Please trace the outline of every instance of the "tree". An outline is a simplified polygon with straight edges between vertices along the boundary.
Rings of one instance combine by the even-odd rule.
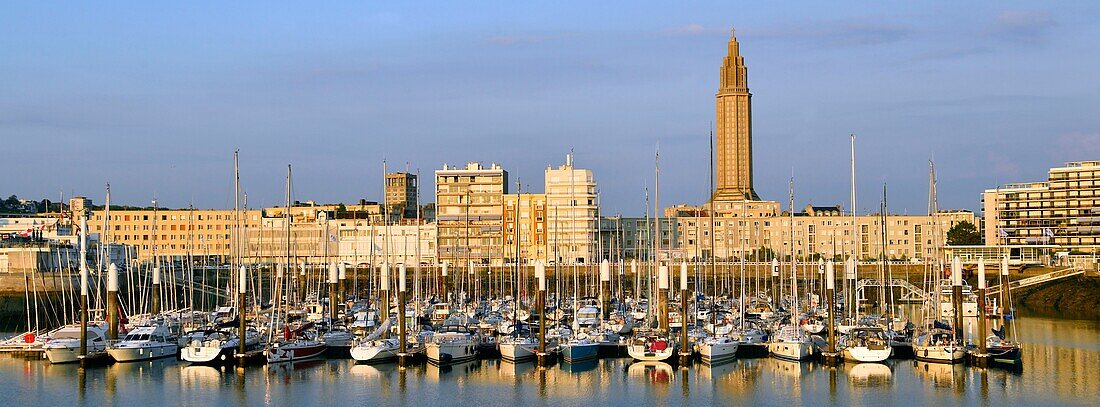
[[[964,246],[981,245],[983,244],[983,240],[975,225],[966,221],[962,221],[951,228],[947,233],[947,244],[954,246]]]

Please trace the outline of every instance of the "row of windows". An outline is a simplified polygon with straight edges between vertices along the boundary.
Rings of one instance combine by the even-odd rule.
[[[160,217],[162,221],[175,220],[196,220],[200,221],[204,220],[208,221],[213,220],[233,220],[238,219],[232,215],[172,215],[162,214]],[[113,215],[111,220],[118,221],[150,221],[150,215]],[[103,221],[103,215],[96,215],[94,220]],[[251,221],[259,220],[259,215],[251,215]],[[247,220],[250,215],[241,215],[240,220]]]
[[[231,234],[216,234],[218,235],[210,234],[203,235],[160,235],[158,240],[166,241],[175,240],[188,240],[193,238],[202,241],[211,241],[217,239],[230,239]],[[128,235],[117,236],[113,236],[110,238],[114,241],[121,241],[125,242],[130,241],[147,241],[156,238],[155,234],[152,236],[147,234],[139,235]]]

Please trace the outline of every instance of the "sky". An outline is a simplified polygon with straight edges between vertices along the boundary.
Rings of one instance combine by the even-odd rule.
[[[877,211],[884,183],[888,186],[890,212],[917,214],[927,212],[929,159],[937,165],[939,207],[978,210],[981,191],[1004,183],[1045,180],[1047,169],[1073,160],[1100,160],[1100,2],[953,2],[949,1],[787,2],[498,2],[178,2],[9,2],[0,13],[0,194],[34,198],[85,195],[100,203],[110,182],[113,203],[147,205],[153,197],[167,207],[232,208],[233,200],[232,154],[239,148],[242,186],[252,207],[282,204],[286,166],[293,165],[295,199],[328,202],[381,199],[383,165],[424,174],[423,201],[433,201],[432,170],[472,161],[501,163],[524,191],[541,192],[545,167],[561,165],[571,149],[577,166],[594,170],[605,214],[643,215],[646,188],[653,189],[655,150],[660,149],[660,205],[703,203],[708,196],[709,131],[715,119],[714,96],[730,30],[735,28],[747,66],[752,97],[755,187],[761,198],[787,203],[788,181],[794,177],[796,205],[849,205],[849,134],[856,134],[857,210]]]

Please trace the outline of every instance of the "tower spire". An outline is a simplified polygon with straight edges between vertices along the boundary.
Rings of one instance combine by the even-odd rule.
[[[716,198],[723,198],[727,200],[759,200],[758,196],[753,189],[751,127],[751,96],[747,84],[747,68],[741,55],[735,29],[731,29],[731,36],[727,45],[727,54],[720,69],[720,82],[716,97],[717,130],[716,135],[716,171],[717,187],[715,193]]]

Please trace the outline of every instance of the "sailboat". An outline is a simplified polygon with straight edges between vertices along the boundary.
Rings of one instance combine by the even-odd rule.
[[[850,330],[849,333],[842,337],[840,342],[841,352],[845,360],[859,363],[870,362],[882,362],[888,359],[893,353],[893,348],[891,347],[885,331],[882,327],[876,326],[859,326]]]
[[[1002,325],[999,329],[993,328],[992,334],[985,338],[987,345],[986,350],[993,363],[1018,367],[1022,362],[1022,347],[1020,343],[1010,338],[1008,328]],[[1007,311],[1013,304],[1011,296],[1008,257],[1006,256],[1001,259],[1000,270],[1001,302]],[[1008,319],[1008,323],[1011,328],[1012,338],[1016,335],[1015,318]]]
[[[965,350],[951,325],[940,320],[943,316],[941,298],[944,294],[939,285],[946,282],[942,259],[939,252],[940,247],[939,242],[934,241],[936,264],[930,269],[931,275],[926,276],[925,281],[934,297],[930,301],[926,301],[921,309],[924,321],[922,326],[913,341],[913,350],[915,359],[926,362],[954,364],[963,362],[965,355]],[[930,160],[929,195],[929,211],[932,217],[934,239],[938,239],[938,205],[934,165]],[[953,264],[952,278],[961,282],[961,269],[957,264]],[[932,307],[937,309],[928,309]]]
[[[281,324],[281,335],[277,338],[269,338],[268,345],[264,352],[267,364],[300,361],[319,357],[326,351],[326,343],[320,339],[320,335],[313,322],[305,322],[299,321],[292,324],[287,312],[291,304],[289,299],[282,300],[281,289],[285,284],[287,293],[295,289],[288,278],[284,280],[281,272],[276,277],[276,303],[272,311],[271,324],[269,335],[278,329],[277,324]],[[290,224],[292,220],[290,212],[292,200],[291,195],[292,169],[288,164],[286,182],[286,196],[285,227],[287,243],[286,268],[290,268],[290,253],[291,241]],[[329,283],[334,284],[336,279],[337,267],[334,263],[329,266]],[[328,307],[336,307],[334,299],[330,297]]]
[[[651,260],[653,265],[657,267],[657,290],[652,290],[652,284],[650,284],[651,291],[656,292],[658,301],[657,307],[658,313],[665,313],[658,317],[658,329],[635,329],[633,337],[626,348],[629,356],[638,361],[647,362],[660,362],[668,360],[677,354],[679,349],[675,336],[671,335],[668,325],[668,310],[670,278],[668,266],[662,265],[660,256],[661,246],[661,219],[659,200],[659,150],[655,156],[655,187],[654,212],[656,216],[655,228],[656,232],[652,243],[654,248],[651,252]],[[653,310],[652,305],[648,310]]]
[[[429,362],[434,365],[441,366],[465,362],[477,358],[478,339],[475,333],[471,332],[469,325],[471,318],[464,313],[456,313],[447,319],[439,330],[432,334],[425,346],[425,354]]]
[[[106,357],[108,323],[104,321],[89,321],[88,309],[89,277],[89,268],[87,264],[87,216],[80,216],[80,298],[80,322],[68,325],[52,333],[49,340],[42,345],[45,355],[52,364],[74,363],[83,360],[97,360]]]
[[[222,323],[215,323],[212,328],[206,330],[200,335],[194,335],[193,340],[182,349],[180,358],[193,364],[233,364],[238,351],[249,352],[261,348],[261,335],[253,326],[249,326],[246,319],[246,305],[244,301],[247,283],[247,270],[241,262],[241,242],[237,240],[234,259],[237,276],[236,291],[238,296],[233,307],[226,306],[219,309],[219,314],[226,317],[236,315],[231,319]],[[240,214],[238,152],[234,151],[234,209],[237,222],[234,226],[237,230],[236,239],[241,239]],[[159,276],[159,271],[154,276]]]
[[[498,340],[498,348],[502,359],[507,362],[518,363],[533,360],[537,356],[539,341],[526,326],[529,325],[521,323],[520,308],[520,296],[519,289],[521,268],[522,246],[522,229],[519,223],[518,215],[514,220],[514,241],[516,249],[515,256],[515,263],[512,298],[510,323],[504,323],[509,326],[509,332]],[[522,193],[517,189],[518,196],[517,201],[517,211],[522,202]],[[526,312],[526,319],[530,319],[530,312]]]
[[[313,324],[308,322],[292,329],[284,324],[282,337],[270,343],[265,353],[267,364],[307,360],[322,356],[326,348],[325,343],[318,338],[318,334]]]
[[[696,346],[696,350],[699,354],[702,362],[706,365],[717,365],[734,360],[740,343],[729,334],[733,326],[728,321],[720,327],[719,323],[718,294],[717,284],[714,284],[710,303],[711,307],[706,316],[710,318],[708,333]],[[716,255],[715,251],[714,210],[714,202],[712,201],[708,209],[709,221],[709,230],[711,253],[709,257],[710,267],[714,274],[714,281],[717,282],[717,266],[715,261]],[[713,144],[714,138],[712,133],[710,140],[710,163],[708,193],[714,190],[714,173]]]
[[[787,360],[800,361],[808,358],[813,355],[814,346],[810,336],[799,327],[798,294],[793,235],[794,210],[793,177],[790,182],[790,225],[791,229],[790,236],[791,240],[790,244],[791,272],[790,278],[792,295],[790,318],[789,323],[779,327],[768,346],[769,350],[774,357]],[[777,302],[783,295],[779,295],[776,299]],[[778,288],[776,292],[782,292]]]

